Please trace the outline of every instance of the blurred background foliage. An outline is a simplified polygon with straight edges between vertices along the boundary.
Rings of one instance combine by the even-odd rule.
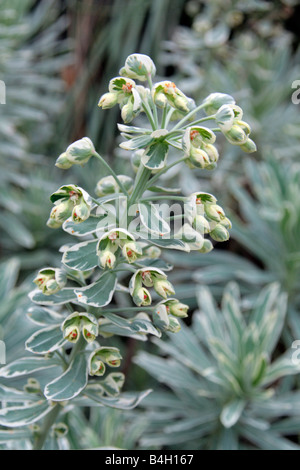
[[[49,195],[64,182],[80,183],[92,194],[102,174],[92,161],[83,171],[73,167],[65,173],[53,167],[57,156],[74,140],[87,135],[93,140],[98,151],[122,174],[132,173],[129,159],[117,148],[116,127],[119,117],[117,108],[105,113],[98,110],[97,103],[111,77],[116,76],[127,55],[138,52],[150,55],[158,66],[159,75],[174,80],[181,89],[197,101],[216,91],[232,94],[246,115],[259,151],[249,156],[224,143],[218,168],[212,173],[180,167],[166,176],[168,186],[181,187],[186,194],[200,190],[214,192],[234,223],[230,241],[208,254],[165,253],[164,258],[175,265],[170,280],[176,284],[176,296],[191,306],[192,318],[182,332],[167,341],[138,345],[132,340],[127,341],[127,388],[154,389],[141,408],[131,412],[98,408],[92,415],[82,409],[76,415],[71,411],[64,417],[69,429],[68,436],[48,441],[49,448],[182,448],[186,449],[299,448],[300,402],[297,372],[289,358],[292,342],[300,338],[300,159],[300,108],[291,101],[293,80],[300,80],[299,18],[300,2],[296,0],[257,1],[223,0],[0,0],[0,79],[6,83],[6,105],[0,105],[0,230],[0,338],[6,341],[8,361],[22,356],[30,327],[25,316],[28,306],[27,294],[37,267],[58,262],[57,250],[66,240],[62,231],[52,231],[45,226],[50,209]],[[26,448],[26,437],[2,445],[0,429],[0,445],[4,448]],[[251,367],[253,375],[250,386],[245,377]]]

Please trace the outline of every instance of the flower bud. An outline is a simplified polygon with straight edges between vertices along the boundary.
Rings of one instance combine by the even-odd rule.
[[[167,329],[167,331],[170,331],[172,333],[177,333],[181,330],[181,326],[177,318],[171,317],[169,319],[169,325]]]
[[[195,230],[203,235],[204,234],[206,234],[210,232],[210,227],[209,223],[205,217],[201,215],[196,215],[196,216],[192,225]]]
[[[72,343],[76,343],[79,339],[80,335],[80,323],[81,321],[79,312],[74,312],[74,313],[68,316],[65,320],[61,326],[62,332],[63,330],[63,335],[64,339]]]
[[[209,158],[207,154],[204,150],[198,148],[192,147],[191,148],[190,157],[190,161],[192,165],[196,168],[200,168],[203,169],[210,163]]]
[[[176,294],[172,285],[168,280],[164,279],[157,279],[159,280],[154,280],[154,288],[157,293],[157,294],[166,299],[169,295],[171,295]]]
[[[118,102],[118,97],[117,93],[110,92],[103,94],[99,101],[98,106],[101,107],[103,108],[101,109],[109,109],[115,106]]]
[[[80,223],[88,219],[90,215],[90,212],[91,208],[84,202],[86,201],[82,201],[81,203],[75,206],[72,212],[72,220],[76,223]]]
[[[109,269],[113,269],[115,266],[116,262],[116,258],[113,252],[108,250],[104,250],[106,251],[100,252],[99,258],[100,262],[100,266],[104,269],[108,268]]]
[[[69,430],[68,426],[64,423],[60,422],[61,423],[54,423],[56,424],[52,427],[54,434],[57,439],[61,438],[67,435]]]
[[[205,253],[204,254],[211,252],[213,250],[213,246],[210,240],[206,239],[205,238],[202,246],[201,249],[197,250],[201,253]]]
[[[96,353],[92,353],[89,358],[88,363],[88,367],[89,375],[92,376],[103,376],[105,373],[106,369],[105,365],[102,360],[98,357]]]
[[[167,309],[167,313],[179,318],[185,318],[188,316],[187,313],[189,309],[189,306],[180,302],[176,299],[168,299],[167,301],[163,302]]]
[[[225,217],[225,214],[223,210],[219,205],[215,204],[205,204],[204,207],[205,213],[209,219],[214,220],[212,221],[220,222],[221,219]]]
[[[93,156],[95,152],[95,148],[92,142],[89,138],[85,137],[73,143],[67,148],[66,153],[68,160],[73,164],[78,164],[82,165],[86,163]]]
[[[59,269],[53,268],[46,268],[41,270],[40,270],[37,276],[33,281],[37,286],[43,293],[45,295],[51,295],[56,293],[62,289],[66,285],[67,281],[66,275]]]
[[[226,228],[226,229],[230,229],[232,228],[232,224],[229,218],[225,217],[226,218],[221,219],[220,224]]]
[[[64,200],[63,202],[59,203],[53,207],[50,213],[50,216],[47,222],[47,226],[50,228],[58,228],[62,225],[64,221],[68,219],[72,214],[73,209],[74,205],[72,201],[70,200]]]
[[[121,362],[122,357],[120,353],[119,349],[112,347],[100,347],[91,355],[91,359],[93,362],[93,359],[99,360],[111,367],[119,367]]]
[[[56,166],[61,169],[69,169],[71,166],[72,168],[73,163],[69,160],[66,152],[63,152],[58,158],[55,164],[55,166]]]
[[[254,141],[249,138],[244,143],[240,145],[241,150],[242,150],[247,153],[251,153],[256,152],[257,148],[255,143],[254,142]]]
[[[91,315],[89,315],[89,318],[83,317],[81,321],[81,327],[84,339],[89,343],[93,342],[96,338],[98,335],[98,324],[96,318],[91,318]]]
[[[125,62],[125,66],[120,70],[120,74],[133,79],[137,79],[141,81],[146,81],[149,76],[154,77],[156,73],[156,69],[155,65],[151,59],[151,58],[146,55],[142,54],[132,54],[127,57]]]
[[[80,333],[79,324],[77,325],[74,324],[69,326],[64,329],[64,339],[72,343],[76,343],[78,340],[80,336]]]
[[[233,124],[229,131],[224,132],[224,135],[229,142],[233,145],[240,145],[244,144],[247,141],[249,133],[247,135],[241,126],[237,124]]]
[[[219,224],[215,225],[217,226],[210,232],[211,239],[212,237],[215,241],[222,242],[226,241],[228,240],[230,236],[228,231],[223,225]]]
[[[169,81],[163,81],[156,84],[155,85],[152,90],[152,96],[154,101],[156,105],[160,107],[164,107],[168,104],[177,110],[182,113],[187,113],[192,110],[196,106],[193,100],[187,97],[184,93],[179,90],[173,82]]]
[[[224,105],[231,104],[235,104],[235,101],[233,97],[227,94],[219,93],[212,93],[203,101],[204,107],[204,109],[207,115],[212,115],[216,113],[219,109],[221,107]]]
[[[137,258],[142,255],[142,251],[140,247],[134,242],[129,242],[124,245],[122,251],[123,255],[129,263],[135,262]]]
[[[142,287],[137,287],[133,292],[133,302],[138,306],[147,306],[151,305],[152,301],[150,293],[146,288]]]

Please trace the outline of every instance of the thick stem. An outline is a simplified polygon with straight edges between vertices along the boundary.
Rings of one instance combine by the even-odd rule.
[[[57,418],[61,409],[61,407],[59,404],[55,404],[52,409],[45,418],[43,426],[39,435],[34,445],[33,450],[42,450],[43,447],[48,436],[50,430]]]

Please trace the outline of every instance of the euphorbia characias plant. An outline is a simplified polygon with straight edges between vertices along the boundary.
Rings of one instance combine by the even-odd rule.
[[[41,390],[38,385],[31,395],[30,410],[22,415],[22,407],[2,409],[0,413],[0,424],[9,427],[31,425],[45,417],[44,424],[33,431],[35,448],[42,448],[59,415],[62,420],[69,403],[75,406],[111,406],[124,409],[134,408],[148,392],[127,394],[125,399],[121,391],[125,378],[122,372],[116,371],[122,364],[122,355],[114,343],[114,335],[146,340],[148,335],[161,336],[164,331],[176,334],[180,329],[180,321],[187,316],[188,306],[176,299],[176,286],[171,285],[167,274],[171,267],[161,257],[163,249],[208,252],[214,247],[211,240],[222,241],[228,240],[231,223],[213,195],[200,191],[185,197],[157,184],[161,176],[176,165],[185,163],[192,169],[212,170],[216,167],[219,157],[216,142],[218,133],[222,133],[234,145],[239,145],[244,151],[253,152],[256,146],[249,138],[250,128],[242,119],[242,111],[231,96],[214,92],[198,105],[169,80],[153,83],[157,69],[150,57],[140,54],[131,54],[117,76],[109,82],[109,91],[100,98],[99,104],[104,110],[119,104],[123,123],[118,125],[123,141],[119,146],[132,153],[132,166],[136,174],[135,179],[125,175],[118,175],[96,151],[92,141],[86,137],[72,144],[59,157],[55,165],[66,170],[73,165],[86,165],[90,158],[98,158],[108,177],[100,173],[94,197],[77,185],[67,184],[58,189],[50,198],[54,205],[48,221],[49,228],[61,228],[77,239],[73,244],[63,247],[62,266],[44,268],[37,275],[34,281],[37,287],[30,295],[34,305],[30,308],[29,317],[40,328],[27,340],[26,347],[35,357],[22,359],[2,368],[0,374],[5,377],[27,375],[42,369],[52,369],[54,376]],[[180,216],[168,216],[157,207],[158,201],[176,202],[184,209]],[[124,308],[113,301],[115,292],[130,296],[131,306]],[[128,125],[138,116],[138,125],[144,117],[147,121],[143,127]],[[177,157],[168,162],[169,148],[175,148]],[[180,227],[171,229],[171,222],[176,219],[183,221]],[[13,411],[24,416],[16,422],[12,417]]]

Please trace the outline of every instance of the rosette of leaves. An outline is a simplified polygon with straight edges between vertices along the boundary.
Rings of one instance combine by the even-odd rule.
[[[225,289],[220,309],[205,286],[200,288],[198,297],[200,310],[193,315],[193,323],[191,327],[184,327],[180,333],[170,337],[169,341],[155,341],[161,352],[161,358],[141,351],[134,361],[160,382],[168,387],[171,391],[156,391],[143,402],[150,423],[141,440],[141,445],[178,449],[240,450],[249,449],[280,450],[299,450],[298,433],[300,421],[300,402],[299,391],[288,389],[286,376],[300,373],[299,363],[292,361],[291,352],[286,350],[285,354],[273,356],[280,336],[286,312],[286,295],[281,293],[278,284],[271,284],[260,292],[252,309],[242,309],[238,286],[232,282]]]
[[[218,241],[226,241],[229,236],[230,222],[214,196],[200,191],[189,196],[175,195],[173,190],[156,184],[162,175],[172,167],[191,159],[191,146],[207,155],[201,154],[201,162],[216,153],[211,149],[216,139],[215,130],[201,126],[204,121],[225,125],[225,132],[229,132],[235,125],[248,129],[233,145],[243,145],[248,142],[250,129],[241,119],[242,110],[236,107],[234,97],[219,93],[211,94],[198,106],[172,83],[166,81],[153,84],[156,68],[151,59],[143,54],[133,54],[127,58],[119,77],[111,79],[108,93],[101,97],[99,104],[106,109],[119,104],[125,124],[119,125],[124,142],[120,145],[130,151],[142,150],[135,181],[129,181],[122,175],[118,176],[96,150],[91,139],[85,137],[73,143],[58,158],[56,165],[66,171],[74,165],[86,166],[92,158],[97,159],[108,174],[108,181],[103,181],[104,175],[100,171],[96,194],[107,193],[96,198],[77,185],[65,184],[49,197],[53,205],[47,225],[53,229],[61,228],[75,238],[75,242],[62,247],[62,264],[58,267],[49,266],[40,270],[34,280],[37,288],[29,294],[34,305],[28,312],[29,318],[38,328],[26,341],[26,349],[35,356],[27,356],[9,364],[0,370],[0,375],[6,379],[27,376],[31,380],[24,390],[3,389],[3,401],[8,402],[0,412],[0,424],[9,428],[29,427],[44,418],[43,426],[32,434],[31,428],[27,428],[37,450],[47,444],[50,430],[57,425],[58,415],[63,416],[70,406],[110,406],[123,409],[134,408],[149,392],[122,394],[125,375],[117,370],[122,364],[123,354],[119,346],[118,337],[128,337],[145,341],[148,335],[159,337],[167,331],[177,334],[181,327],[180,318],[187,317],[188,306],[177,300],[175,288],[167,278],[171,267],[161,256],[161,249],[172,250],[209,252],[213,247],[206,234]],[[184,210],[179,217],[187,219],[181,227],[172,227],[173,215],[168,216],[154,203],[158,201],[178,202]],[[144,113],[149,122],[148,128],[128,126],[138,113]],[[47,376],[40,383],[32,382],[31,374],[44,370]],[[178,152],[178,160],[168,164],[168,150],[172,145]],[[225,105],[229,112],[219,115]],[[202,170],[209,170],[208,166],[200,164]],[[147,85],[136,85],[136,79]],[[13,401],[5,399],[10,392]]]

